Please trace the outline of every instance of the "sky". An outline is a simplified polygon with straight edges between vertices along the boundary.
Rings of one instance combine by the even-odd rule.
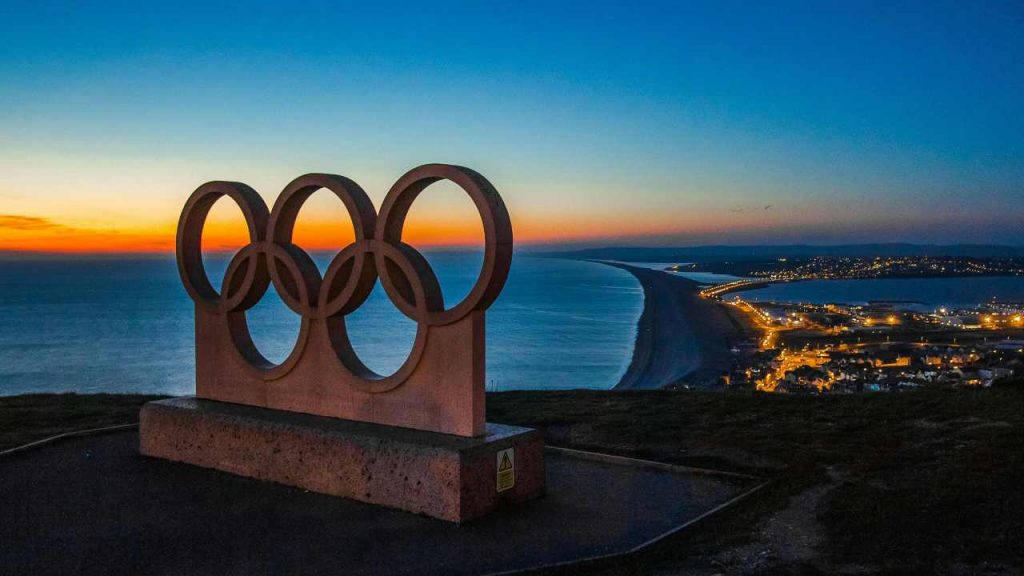
[[[270,204],[294,177],[310,172],[341,173],[359,182],[378,206],[394,180],[416,165],[439,161],[472,167],[489,178],[509,205],[518,246],[748,244],[891,242],[1024,244],[1024,4],[994,2],[519,2],[61,2],[8,0],[0,4],[0,251],[172,251],[177,217],[189,193],[206,180],[236,180],[252,185]],[[428,245],[471,245],[481,238],[479,221],[469,199],[452,185],[430,187],[413,207],[405,240]],[[352,231],[338,202],[321,191],[301,212],[296,241],[311,250],[345,244]],[[240,216],[225,199],[215,207],[203,246],[226,249],[243,241]]]

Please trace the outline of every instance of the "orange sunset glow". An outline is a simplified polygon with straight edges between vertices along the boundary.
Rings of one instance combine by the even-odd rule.
[[[177,222],[170,220],[146,226],[111,224],[102,226],[65,224],[49,221],[32,225],[4,225],[0,219],[0,251],[76,253],[169,253],[174,251]],[[539,214],[513,220],[516,245],[527,245],[597,241],[612,238],[676,233],[682,224],[692,231],[714,230],[717,225],[713,221],[691,222],[674,219],[634,219],[625,223],[610,216],[596,215],[569,217],[559,214],[549,215]],[[470,204],[450,209],[448,213],[423,214],[413,209],[407,219],[402,240],[415,246],[431,248],[471,248],[482,245],[483,237],[482,225]],[[305,215],[300,216],[294,232],[294,242],[308,251],[339,249],[353,241],[352,226],[341,209],[337,213],[319,214],[315,218]],[[247,229],[234,207],[218,205],[212,210],[203,234],[204,248],[211,251],[233,251],[248,242]]]
[[[46,252],[75,254],[96,253],[169,253],[174,251],[176,224],[172,222],[164,226],[147,229],[93,229],[62,227],[58,229],[32,230],[5,230],[0,233],[0,251]],[[483,232],[479,222],[448,222],[441,220],[410,220],[404,229],[403,240],[413,245],[431,248],[472,248],[482,244]],[[565,224],[553,221],[515,226],[516,244],[536,244],[593,240],[605,236],[596,233],[584,223],[579,221]],[[294,242],[308,251],[335,250],[352,242],[353,236],[351,224],[334,222],[300,222],[296,226]],[[213,251],[232,251],[249,242],[247,232],[243,222],[211,220],[204,231],[203,240],[205,249]],[[623,229],[623,234],[636,231]]]
[[[732,231],[740,224],[750,230],[772,230],[780,225],[767,216],[725,216],[714,211],[691,212],[687,215],[636,213],[628,217],[622,214],[590,213],[580,210],[575,214],[526,209],[518,211],[512,206],[515,241],[518,246],[564,243],[604,242],[618,240],[633,242],[682,234],[712,234]],[[0,216],[0,251],[71,253],[169,253],[174,251],[177,221],[171,218],[136,224],[119,220],[104,222]],[[442,203],[425,196],[408,214],[402,240],[419,247],[434,248],[474,248],[483,242],[482,225],[472,204],[463,200]],[[343,208],[314,198],[299,216],[294,233],[294,242],[308,251],[339,249],[353,240],[352,226]],[[205,249],[212,251],[232,251],[248,242],[247,229],[236,208],[222,201],[212,209],[202,236]],[[814,213],[803,215],[804,225],[813,225]],[[167,209],[167,213],[177,216],[177,210]]]
[[[0,251],[71,253],[169,253],[174,251],[178,207],[162,206],[145,207],[146,214],[135,218],[125,212],[105,221],[96,219],[0,215]],[[632,218],[580,209],[575,212],[540,210],[525,207],[519,211],[512,205],[515,238],[518,245],[583,242],[611,238],[673,233],[681,228],[692,230],[714,230],[714,219],[696,214],[684,219],[665,214],[638,213]],[[403,240],[416,246],[431,248],[471,248],[482,245],[483,229],[475,208],[464,194],[452,185],[437,185],[420,197],[410,210],[403,233]],[[304,207],[296,224],[294,242],[308,251],[339,249],[353,241],[353,230],[348,214],[335,198],[321,192],[313,196]],[[248,242],[248,232],[236,206],[222,199],[211,209],[203,235],[204,249],[211,251],[234,251]],[[162,213],[163,218],[146,222],[141,219],[153,213]]]

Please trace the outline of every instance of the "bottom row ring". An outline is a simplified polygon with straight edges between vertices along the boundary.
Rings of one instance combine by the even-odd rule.
[[[253,376],[265,381],[279,380],[291,372],[299,360],[308,350],[312,340],[328,350],[327,356],[334,359],[334,368],[350,375],[351,386],[368,393],[382,393],[395,389],[404,383],[418,364],[423,354],[430,326],[418,322],[412,348],[402,365],[392,374],[385,376],[378,374],[364,364],[354,349],[349,337],[344,316],[331,317],[325,320],[302,318],[295,344],[287,358],[279,364],[274,364],[260,352],[252,338],[244,312],[238,311],[223,315],[207,315],[206,322],[225,321],[236,351]]]

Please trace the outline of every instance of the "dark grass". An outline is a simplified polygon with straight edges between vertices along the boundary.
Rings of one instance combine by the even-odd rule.
[[[89,429],[137,422],[139,409],[143,403],[163,396],[97,394],[93,395],[68,394],[43,394],[0,397],[0,451],[73,430]]]
[[[1023,572],[1024,564],[1024,391],[1020,386],[995,389],[914,391],[910,393],[814,397],[692,391],[622,392],[507,392],[488,395],[488,420],[539,427],[550,444],[754,474],[773,480],[771,484],[752,498],[640,554],[620,561],[566,571],[573,573],[625,574],[658,570],[705,573],[743,571],[743,567],[715,566],[719,552],[759,540],[759,526],[808,488],[824,484],[832,485],[811,522],[819,522],[825,538],[817,561],[804,565],[767,565],[758,572],[825,574],[852,565],[872,571],[905,573],[967,571]],[[73,429],[99,427],[136,421],[139,406],[153,396],[71,395],[0,397],[0,450]]]
[[[1024,392],[1012,389],[935,390],[896,394],[812,397],[691,391],[665,392],[617,392],[500,393],[489,398],[490,420],[540,427],[549,443],[763,475],[774,482],[758,496],[639,557],[598,571],[619,574],[670,566],[685,572],[708,566],[717,551],[757,540],[757,526],[807,488],[827,482],[837,484],[823,499],[817,517],[827,538],[816,565],[774,567],[786,573],[826,573],[849,564],[883,572],[940,572],[991,567],[1015,573],[1024,570]]]

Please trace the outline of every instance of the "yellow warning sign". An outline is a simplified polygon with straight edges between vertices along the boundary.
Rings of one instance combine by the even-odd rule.
[[[513,488],[515,484],[515,460],[513,447],[497,452],[497,492],[502,492]]]

